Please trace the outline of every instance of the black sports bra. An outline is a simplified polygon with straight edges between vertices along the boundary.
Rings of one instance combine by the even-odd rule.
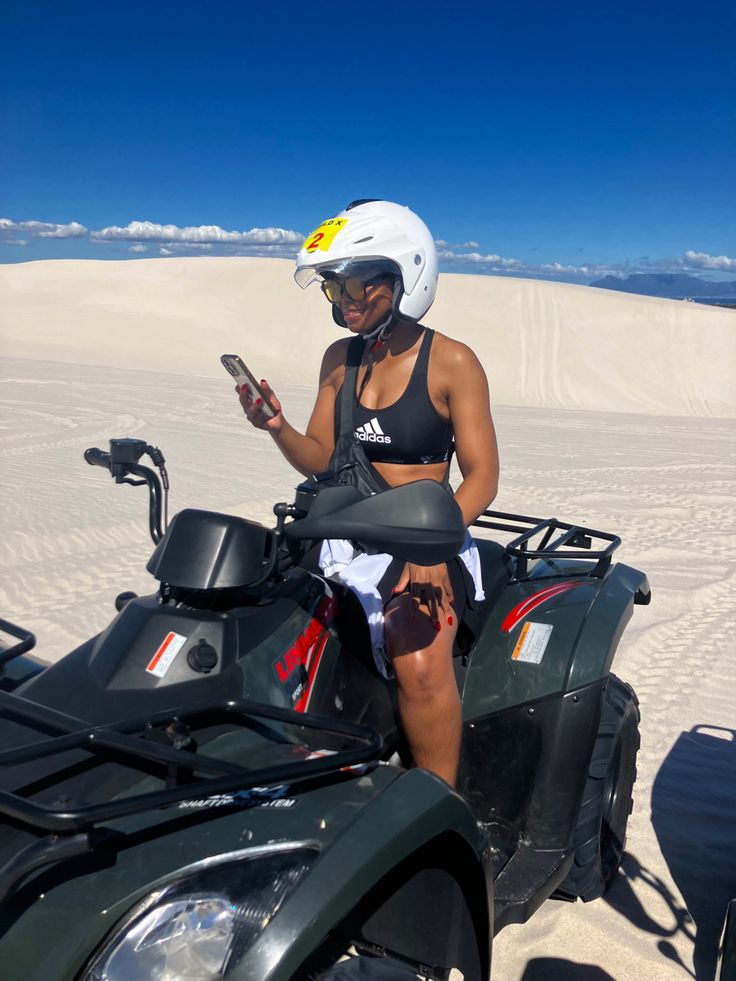
[[[370,461],[399,464],[429,464],[449,461],[454,449],[452,424],[441,417],[431,401],[428,390],[427,373],[433,330],[426,328],[419,352],[406,390],[396,402],[384,409],[368,409],[357,402],[357,393],[353,392],[355,433]],[[336,397],[334,411],[334,432],[336,441],[339,434],[341,402],[343,391],[342,386]]]

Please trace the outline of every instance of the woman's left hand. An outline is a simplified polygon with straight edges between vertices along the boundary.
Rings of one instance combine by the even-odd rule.
[[[453,624],[454,614],[452,603],[454,598],[446,563],[433,566],[422,566],[407,562],[394,590],[394,594],[398,595],[408,589],[411,596],[417,600],[419,609],[425,609],[438,631],[441,626],[439,614],[441,610],[449,626]]]

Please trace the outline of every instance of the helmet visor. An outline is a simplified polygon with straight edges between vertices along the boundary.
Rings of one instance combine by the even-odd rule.
[[[391,260],[380,257],[353,257],[331,262],[323,263],[317,266],[305,266],[297,269],[295,273],[295,280],[302,289],[317,281],[355,279],[365,283],[383,276],[388,276],[401,279],[401,271],[399,265]]]

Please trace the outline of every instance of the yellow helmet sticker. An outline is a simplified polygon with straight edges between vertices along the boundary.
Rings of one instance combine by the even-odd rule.
[[[312,254],[318,251],[328,251],[336,235],[347,223],[349,219],[345,218],[332,218],[325,221],[306,238],[303,248],[308,254]]]

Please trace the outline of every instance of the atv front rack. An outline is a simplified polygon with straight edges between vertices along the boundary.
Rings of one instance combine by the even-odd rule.
[[[34,634],[4,619],[0,619],[0,633],[5,633],[17,639],[20,642],[6,648],[0,648],[0,668],[15,658],[21,656],[34,648],[36,643],[36,638]]]
[[[0,717],[48,736],[38,741],[0,752],[0,778],[12,767],[75,750],[91,754],[92,764],[112,761],[147,777],[159,777],[162,788],[94,803],[62,801],[46,803],[0,788],[0,816],[43,836],[12,857],[0,870],[0,902],[26,874],[42,866],[91,851],[103,840],[109,840],[115,833],[98,827],[101,823],[143,812],[168,807],[182,801],[277,785],[294,785],[378,759],[383,744],[380,735],[366,726],[317,717],[245,700],[216,702],[193,708],[171,709],[141,718],[107,725],[90,726],[87,722],[13,694],[0,692]],[[356,743],[326,755],[302,758],[253,769],[176,746],[187,741],[189,727],[200,729],[216,727],[219,736],[223,727],[260,729],[272,722],[328,733]],[[152,734],[170,735],[170,746],[152,740]],[[44,781],[53,786],[53,777]],[[27,783],[20,774],[18,781]]]
[[[610,566],[613,552],[620,546],[621,540],[619,536],[577,525],[560,522],[555,518],[541,519],[504,512],[485,510],[472,526],[520,534],[504,546],[506,552],[516,558],[515,579],[524,579],[527,574],[529,561],[540,559],[551,561],[562,559],[582,559],[596,561],[596,565],[588,574],[602,578]],[[593,540],[608,543],[601,548],[593,549]],[[539,535],[542,539],[532,547],[530,543]]]

